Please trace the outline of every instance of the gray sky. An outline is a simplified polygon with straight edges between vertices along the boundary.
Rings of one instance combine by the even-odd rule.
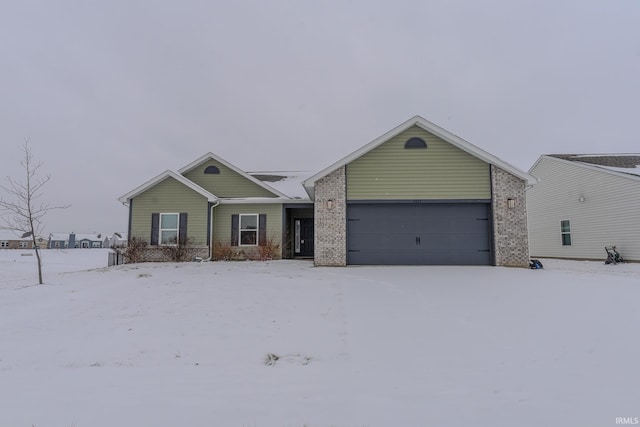
[[[244,170],[319,170],[417,114],[526,171],[540,154],[555,152],[640,152],[636,126],[640,116],[640,0],[561,1],[235,1],[163,1],[11,0],[3,2],[0,14],[0,126],[2,140],[0,167],[3,176],[22,177],[20,147],[24,138],[30,136],[34,153],[52,176],[44,197],[52,202],[73,204],[68,210],[48,214],[46,231],[102,232],[127,231],[127,210],[116,199],[166,169],[177,170],[210,150]]]

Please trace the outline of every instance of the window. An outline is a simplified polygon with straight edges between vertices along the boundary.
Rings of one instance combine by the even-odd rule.
[[[212,165],[207,167],[206,167],[204,171],[205,174],[220,174],[220,171],[218,167]]]
[[[60,248],[61,244],[61,242],[59,241],[55,241],[54,243],[54,247],[56,248]]]
[[[20,241],[20,248],[28,248],[28,246],[29,242],[27,241]]]
[[[92,248],[100,248],[101,246],[101,242],[94,242],[96,241],[92,242]]]
[[[159,241],[160,245],[172,245],[177,244],[179,236],[178,237],[179,229],[179,213],[161,213],[160,216]]]
[[[4,248],[8,248],[9,244],[9,242],[7,241],[1,241],[0,243],[0,247]]]
[[[407,149],[425,149],[427,148],[427,144],[424,140],[420,138],[414,137],[415,138],[410,138],[405,144],[404,148]]]
[[[258,244],[258,214],[239,214],[240,226],[240,241],[239,243],[242,247],[243,245],[254,246]]]
[[[571,244],[570,222],[569,220],[562,220],[561,223],[561,229],[562,245],[565,246],[570,246]]]
[[[150,244],[154,246],[161,245],[173,245],[186,243],[187,239],[187,213],[153,213],[151,216],[151,223]]]

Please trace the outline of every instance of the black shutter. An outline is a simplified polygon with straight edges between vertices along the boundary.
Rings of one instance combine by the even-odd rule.
[[[187,213],[180,213],[179,216],[179,245],[183,245],[187,243]]]
[[[258,242],[260,246],[264,246],[267,242],[266,226],[267,224],[267,215],[265,214],[260,214],[259,217],[259,223],[258,227],[259,229],[258,238]]]
[[[158,245],[159,231],[159,213],[154,213],[152,214],[151,225],[151,237],[150,239],[151,245]]]
[[[231,246],[238,246],[239,242],[239,216],[238,214],[234,214],[232,215],[231,226]]]

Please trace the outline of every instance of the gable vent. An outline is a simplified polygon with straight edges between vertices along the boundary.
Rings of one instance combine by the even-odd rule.
[[[211,165],[212,166],[208,166],[204,171],[205,174],[220,174],[220,171],[218,167]]]
[[[406,141],[404,148],[407,149],[425,149],[428,147],[427,146],[426,142],[422,139],[417,137],[413,137]]]

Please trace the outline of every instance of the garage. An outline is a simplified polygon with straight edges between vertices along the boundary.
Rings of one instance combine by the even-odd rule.
[[[491,251],[491,221],[490,202],[466,202],[444,203],[421,201],[407,203],[349,203],[347,207],[347,263],[353,265],[493,265],[493,257]]]

